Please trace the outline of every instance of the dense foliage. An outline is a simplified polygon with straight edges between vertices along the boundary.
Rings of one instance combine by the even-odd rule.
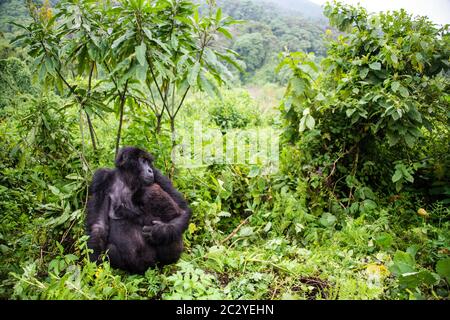
[[[351,34],[340,36],[331,42],[327,57],[323,59],[319,69],[309,57],[302,53],[288,54],[280,66],[288,65],[295,74],[290,81],[282,110],[288,126],[284,136],[289,142],[298,143],[306,151],[303,156],[315,173],[310,173],[322,182],[319,187],[330,186],[334,190],[349,192],[351,198],[353,188],[363,185],[390,194],[400,191],[405,184],[414,182],[414,173],[417,178],[415,187],[424,189],[429,197],[436,196],[448,204],[450,191],[444,182],[450,179],[449,173],[442,169],[450,165],[448,116],[449,98],[449,51],[450,39],[447,26],[438,29],[426,18],[413,19],[405,11],[370,16],[362,9],[337,6],[326,6],[325,11],[331,22],[343,31],[350,28]]]
[[[30,19],[25,22],[21,32],[15,26],[0,42],[0,297],[12,299],[446,299],[450,298],[449,143],[449,38],[447,26],[435,26],[426,18],[410,16],[403,11],[370,15],[364,9],[335,3],[325,6],[325,14],[336,31],[326,31],[327,52],[302,47],[303,32],[311,32],[305,20],[284,16],[266,15],[296,35],[293,42],[301,52],[280,54],[280,74],[289,76],[285,93],[278,107],[279,88],[273,86],[227,87],[222,84],[236,81],[228,70],[239,66],[230,47],[241,50],[246,67],[267,68],[275,75],[274,61],[266,63],[284,48],[267,46],[269,31],[246,32],[254,27],[268,30],[253,17],[229,15],[254,21],[237,27],[222,13],[237,5],[255,7],[253,3],[220,0],[223,11],[213,5],[197,7],[187,0],[119,1],[115,7],[106,2],[68,0],[37,5],[29,2]],[[194,214],[184,237],[186,249],[178,263],[159,269],[149,269],[142,277],[112,269],[107,261],[97,265],[88,261],[84,224],[87,187],[97,167],[112,167],[119,131],[121,144],[145,148],[156,156],[156,166],[173,178],[175,186],[186,195]],[[177,167],[171,160],[171,150],[180,138],[173,132],[191,131],[200,122],[204,146],[210,143],[210,128],[225,134],[234,130],[273,128],[281,133],[278,172],[266,173],[260,164],[237,164],[209,163],[197,168]],[[269,49],[261,59],[259,48]]]

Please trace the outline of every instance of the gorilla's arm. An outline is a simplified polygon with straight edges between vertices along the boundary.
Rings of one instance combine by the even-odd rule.
[[[166,223],[159,221],[153,221],[153,225],[147,225],[142,228],[142,233],[148,242],[152,244],[168,244],[172,243],[181,239],[183,232],[187,229],[190,217],[190,211],[183,211],[181,215],[171,220],[170,222]]]
[[[168,193],[171,197],[178,205],[182,210],[189,211],[189,216],[190,214],[190,209],[187,202],[184,198],[182,194],[174,188],[172,182],[158,170],[154,168],[154,175],[155,183],[157,183],[164,191]]]
[[[91,255],[91,261],[96,261],[101,253],[105,251],[107,244],[109,229],[109,218],[108,214],[111,206],[111,200],[109,196],[110,185],[114,178],[114,170],[100,169],[95,172],[89,191],[90,196],[87,209],[87,228],[89,235],[88,245],[94,251]]]
[[[159,170],[154,169],[155,182],[173,199],[182,211],[180,215],[169,222],[165,223],[158,221],[154,221],[152,226],[143,226],[143,235],[150,243],[157,244],[167,244],[179,240],[182,236],[183,232],[187,229],[192,212],[182,194],[174,188],[171,182],[168,178],[161,174]]]

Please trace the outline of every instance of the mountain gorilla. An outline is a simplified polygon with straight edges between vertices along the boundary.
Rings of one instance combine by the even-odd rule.
[[[87,217],[87,231],[89,235],[88,247],[94,251],[89,258],[93,261],[97,261],[102,253],[107,252],[111,266],[135,273],[143,273],[150,267],[177,262],[183,249],[182,233],[186,230],[191,214],[191,210],[183,196],[173,186],[170,180],[153,167],[153,158],[149,153],[137,148],[127,147],[120,150],[116,160],[116,169],[100,169],[95,172],[92,183],[89,190],[90,194]]]

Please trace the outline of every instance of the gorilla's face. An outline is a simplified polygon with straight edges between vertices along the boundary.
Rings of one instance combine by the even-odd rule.
[[[152,166],[153,160],[153,156],[141,149],[132,147],[124,147],[119,153],[116,160],[116,166],[120,173],[124,175],[128,181],[130,187],[139,187],[139,185],[149,185],[153,183],[155,179],[154,174],[154,170]]]
[[[150,163],[148,159],[140,157],[138,161],[139,162],[140,172],[140,176],[142,180],[145,185],[149,185],[153,183],[154,181],[154,175],[153,170]]]

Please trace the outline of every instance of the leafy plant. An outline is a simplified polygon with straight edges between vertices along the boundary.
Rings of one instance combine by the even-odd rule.
[[[414,176],[427,156],[418,151],[418,145],[432,141],[427,137],[435,135],[445,139],[449,131],[440,126],[448,120],[446,92],[449,85],[448,78],[445,74],[449,69],[448,59],[449,45],[448,26],[437,27],[424,17],[413,18],[404,11],[368,15],[363,8],[334,3],[325,5],[325,14],[333,25],[343,32],[335,38],[328,37],[329,48],[327,57],[317,67],[312,56],[301,53],[287,53],[278,68],[288,67],[292,73],[281,108],[285,121],[286,128],[284,134],[286,140],[308,151],[303,158],[303,166],[320,172],[320,184],[345,193],[341,201],[355,201],[355,184],[342,183],[352,176],[360,185],[387,192],[393,190],[400,191],[406,183],[414,183]],[[312,154],[324,155],[319,158],[309,156]],[[314,174],[310,170],[307,174],[312,179]]]
[[[406,252],[397,251],[394,256],[393,261],[389,269],[398,279],[399,283],[400,289],[405,290],[411,293],[415,292],[418,297],[420,294],[420,288],[431,287],[438,284],[440,277],[439,275],[422,268],[417,268],[415,259],[416,249],[410,246]],[[439,271],[443,272],[443,268],[444,262],[439,265]]]
[[[14,39],[29,47],[29,54],[35,59],[34,64],[41,82],[55,85],[61,94],[66,93],[78,106],[80,111],[87,119],[92,145],[96,149],[95,131],[91,119],[93,115],[101,117],[105,111],[109,111],[108,104],[113,101],[119,121],[116,143],[116,154],[120,143],[125,103],[134,103],[148,107],[154,112],[157,119],[156,132],[160,131],[162,118],[165,113],[168,117],[172,134],[175,129],[175,119],[191,88],[199,88],[213,94],[217,93],[217,86],[223,83],[231,75],[224,63],[235,64],[233,51],[217,50],[213,48],[214,40],[217,33],[230,37],[227,27],[236,22],[228,17],[222,17],[221,9],[214,10],[214,4],[209,2],[208,14],[201,16],[192,2],[183,0],[170,1],[162,0],[153,4],[148,1],[127,0],[119,2],[117,6],[111,3],[98,4],[91,1],[62,1],[58,4],[56,15],[46,3],[40,9],[28,0],[28,5],[33,22],[26,26],[21,26],[26,32]],[[87,76],[87,86],[79,86],[70,77],[70,73],[79,77]]]

